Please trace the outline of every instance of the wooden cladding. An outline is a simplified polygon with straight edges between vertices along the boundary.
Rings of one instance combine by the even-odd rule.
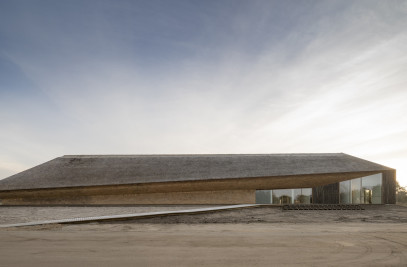
[[[313,203],[318,204],[338,204],[339,202],[339,183],[332,183],[334,184],[330,184],[313,188]]]
[[[389,170],[387,171],[383,171],[382,192],[382,198],[383,204],[396,204],[396,170]]]

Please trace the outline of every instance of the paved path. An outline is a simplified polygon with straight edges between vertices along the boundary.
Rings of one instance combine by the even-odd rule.
[[[124,214],[104,216],[86,217],[75,218],[55,220],[49,220],[30,222],[12,224],[8,224],[0,225],[0,228],[30,226],[50,224],[57,224],[80,223],[84,223],[100,221],[126,220],[131,219],[137,219],[154,217],[161,216],[176,215],[189,214],[193,214],[225,210],[238,209],[242,208],[258,206],[254,204],[243,204],[241,205],[234,205],[215,207],[193,209],[170,211],[148,212],[142,213]]]

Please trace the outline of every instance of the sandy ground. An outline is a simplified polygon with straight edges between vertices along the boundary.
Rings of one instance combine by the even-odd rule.
[[[407,266],[407,208],[398,206],[378,206],[362,211],[283,211],[279,209],[266,207],[188,216],[177,216],[163,217],[141,221],[129,221],[116,223],[44,226],[0,229],[0,266],[192,266],[343,266]]]
[[[282,211],[280,207],[264,206],[210,213],[193,215],[182,215],[163,217],[159,217],[143,219],[139,219],[129,222],[138,223],[176,224],[178,223],[193,224],[222,223],[291,223],[295,224],[312,223],[318,223],[322,222],[326,223],[355,222],[384,223],[406,223],[407,227],[407,207],[395,205],[366,205],[364,210],[343,210],[299,211]]]

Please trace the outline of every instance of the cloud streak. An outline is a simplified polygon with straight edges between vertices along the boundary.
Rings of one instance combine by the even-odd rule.
[[[369,159],[399,169],[399,180],[407,185],[407,171],[401,163],[407,159],[407,106],[406,75],[407,57],[404,52],[407,42],[407,5],[398,1],[360,1],[349,3],[338,1],[299,2],[295,1],[255,1],[250,3],[242,1],[174,2],[169,7],[167,2],[88,1],[79,9],[77,3],[26,2],[22,6],[3,0],[0,15],[0,110],[1,133],[0,178],[63,154],[129,153],[279,153],[302,152],[344,152]]]

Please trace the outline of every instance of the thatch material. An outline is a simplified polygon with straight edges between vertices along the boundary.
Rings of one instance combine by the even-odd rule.
[[[218,179],[260,177],[286,176],[291,175],[338,173],[393,170],[387,167],[342,153],[333,154],[243,154],[221,155],[97,155],[63,156],[22,172],[0,181],[0,191],[9,190],[70,187],[104,185],[117,185],[162,182],[190,181]]]

